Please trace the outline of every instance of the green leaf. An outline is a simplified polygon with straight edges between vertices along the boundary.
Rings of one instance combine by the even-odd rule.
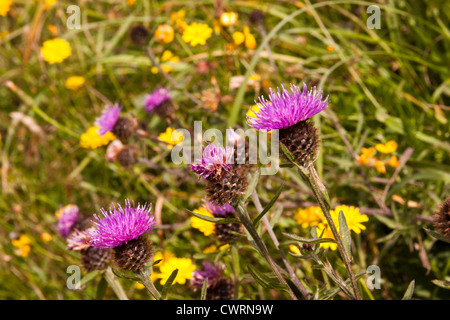
[[[266,289],[274,289],[283,290],[287,291],[288,290],[287,286],[271,279],[251,265],[248,265],[248,269],[252,277],[262,286]]]
[[[435,279],[436,280],[431,280],[432,283],[442,288],[446,289],[450,289],[450,281]]]
[[[187,211],[192,215],[203,220],[215,223],[241,223],[240,221],[234,218],[218,218],[206,216],[186,209],[186,211]]]
[[[203,300],[206,300],[207,289],[208,283],[208,277],[206,277],[203,283],[201,293],[201,298],[199,299]]]
[[[259,213],[257,217],[253,220],[253,225],[256,226],[260,219],[262,219],[265,214],[270,210],[277,200],[281,193],[283,189],[284,185],[282,185],[279,189],[278,191],[272,199],[266,206],[261,213]]]
[[[290,152],[284,144],[280,143],[279,145],[283,153],[290,162],[295,165],[295,159],[294,155]]]
[[[112,268],[112,271],[117,277],[129,280],[135,281],[139,281],[141,280],[137,277],[136,277],[134,273],[129,275],[121,271],[116,270]]]
[[[178,269],[175,269],[171,274],[163,287],[161,291],[161,296],[160,300],[162,300],[166,299],[168,292],[170,288],[178,273]]]
[[[104,277],[102,277],[98,285],[97,286],[96,296],[96,300],[102,300],[106,292],[106,291],[108,284],[108,283]]]
[[[95,270],[89,273],[84,277],[80,280],[80,288],[87,284],[90,281],[96,277],[99,273],[97,270]]]
[[[346,253],[349,259],[351,259],[351,240],[352,242],[350,231],[347,224],[345,216],[341,210],[338,217],[339,223],[339,231],[344,247]]]
[[[318,238],[310,239],[297,236],[297,235],[286,233],[283,232],[282,234],[287,237],[299,242],[306,243],[315,244],[320,243],[331,242],[335,243],[336,242],[334,239],[328,238]]]
[[[411,299],[414,292],[415,282],[415,280],[414,280],[412,281],[411,281],[402,299],[403,300],[409,300]]]
[[[425,230],[427,234],[436,239],[442,241],[449,243],[450,243],[450,240],[442,236],[438,233],[434,231],[424,227],[423,229]]]

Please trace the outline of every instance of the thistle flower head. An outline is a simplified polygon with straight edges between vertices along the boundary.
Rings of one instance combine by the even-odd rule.
[[[202,261],[203,270],[197,269],[193,272],[192,276],[191,283],[194,288],[198,289],[202,288],[204,280],[208,277],[208,282],[207,287],[210,288],[215,287],[220,279],[224,271],[224,264],[217,264],[213,265],[207,261]]]
[[[67,238],[67,249],[69,250],[80,251],[88,248],[91,247],[90,240],[91,242],[91,233],[93,230],[92,226],[91,228],[82,231],[77,229],[74,230]]]
[[[113,205],[113,210],[110,210],[109,213],[102,209],[103,219],[94,214],[95,219],[94,223],[96,228],[91,233],[91,245],[97,248],[112,248],[120,246],[127,243],[132,240],[137,239],[143,234],[151,232],[155,227],[156,222],[153,215],[150,213],[151,207],[146,204],[135,207],[134,202],[131,206],[129,200],[125,200],[125,208],[122,208],[119,203],[117,208]]]
[[[111,132],[113,129],[119,117],[122,107],[117,104],[112,105],[114,106],[106,106],[104,110],[102,112],[101,116],[97,118],[94,124],[94,125],[99,127],[98,132],[100,136],[104,136],[107,132]]]
[[[306,84],[303,84],[303,90],[299,87],[291,84],[291,93],[282,86],[281,91],[278,87],[277,93],[270,89],[269,102],[264,97],[260,97],[257,105],[259,109],[255,114],[256,117],[247,116],[247,121],[252,128],[259,130],[271,131],[271,130],[287,128],[310,118],[328,107],[328,97],[322,100],[322,90],[317,91],[315,87],[308,92]]]
[[[78,219],[79,212],[79,208],[75,205],[70,204],[60,208],[56,213],[57,218],[58,216],[58,221],[57,228],[62,237],[67,237],[67,236],[73,228]]]
[[[147,95],[145,101],[145,109],[147,112],[151,112],[155,110],[157,108],[164,102],[170,99],[171,98],[169,89],[161,88],[162,87],[155,89],[152,93]]]
[[[215,217],[226,217],[229,213],[234,214],[235,210],[234,209],[230,204],[225,204],[221,206],[213,204],[213,203],[206,201],[203,206],[203,207]]]
[[[223,171],[228,172],[231,166],[231,158],[233,155],[233,148],[223,147],[221,145],[214,143],[209,143],[203,150],[203,155],[201,159],[196,159],[195,162],[191,166],[192,171],[198,174],[199,178],[202,177],[205,179],[212,177],[216,177],[220,176]]]

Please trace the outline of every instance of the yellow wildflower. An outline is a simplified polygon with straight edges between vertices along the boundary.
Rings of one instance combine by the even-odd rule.
[[[58,38],[53,39],[45,41],[41,49],[41,53],[45,61],[49,62],[50,64],[59,63],[69,57],[72,53],[70,44],[65,40]]]
[[[145,287],[142,283],[138,282],[134,282],[136,283],[134,285],[135,289],[140,290],[144,289]]]
[[[45,0],[45,4],[44,8],[48,10],[49,9],[58,1],[56,0]]]
[[[376,150],[382,153],[386,154],[394,152],[397,150],[398,145],[394,140],[390,140],[392,141],[389,141],[385,144],[378,144],[375,146]]]
[[[174,145],[176,145],[181,142],[183,141],[183,135],[181,131],[174,130],[173,128],[169,127],[168,127],[164,133],[161,133],[158,137],[158,139],[169,144],[166,146],[170,149],[172,149]]]
[[[300,255],[301,253],[300,249],[295,245],[294,244],[290,244],[289,247],[289,249],[293,254]]]
[[[85,82],[85,78],[81,76],[71,76],[67,78],[65,82],[65,87],[70,90],[74,90],[74,91],[81,87]]]
[[[6,16],[10,9],[11,3],[12,5],[12,0],[1,0],[0,3],[0,16]]]
[[[161,68],[164,72],[168,73],[172,71],[173,71],[172,63],[179,62],[180,60],[179,56],[174,56],[172,52],[169,50],[165,50],[160,58],[161,62],[169,62],[161,64]],[[151,71],[152,73],[156,74],[159,72],[157,68],[152,66]]]
[[[174,30],[171,25],[165,24],[164,25],[160,25],[155,32],[155,38],[159,41],[163,42],[164,43],[169,43],[173,41],[174,37]]]
[[[244,26],[244,30],[245,40],[245,45],[248,49],[252,49],[251,50],[256,48],[256,40],[254,36],[250,33],[250,29],[248,26]]]
[[[209,236],[215,232],[215,223],[204,220],[194,216],[193,215],[190,219],[193,228],[197,229],[202,232],[205,236]],[[194,210],[194,212],[208,217],[215,217],[210,213],[205,209],[206,208],[201,207],[198,209]]]
[[[18,240],[13,240],[11,241],[12,245],[18,248],[14,253],[19,256],[23,257],[27,257],[30,251],[31,247],[30,248],[31,242],[31,241],[28,236],[22,234]]]
[[[238,18],[238,14],[234,12],[223,12],[220,17],[220,21],[222,25],[228,27],[233,25],[236,24]]]
[[[52,236],[48,233],[46,232],[44,234],[43,232],[40,236],[41,238],[44,242],[48,242],[52,240]]]
[[[327,51],[331,52],[334,51],[334,46],[330,45],[327,46]]]
[[[358,234],[363,230],[367,228],[361,223],[369,221],[368,216],[360,213],[359,208],[352,206],[342,205],[337,207],[333,210],[329,210],[333,220],[338,228],[339,226],[338,222],[339,212],[342,211],[345,217],[347,225],[349,230],[353,231]]]
[[[127,5],[129,6],[133,6],[135,4],[136,0],[127,0]]]
[[[221,26],[219,21],[215,19],[214,21],[213,19],[213,29],[215,34],[218,35],[220,34],[221,30]]]
[[[235,45],[239,45],[243,43],[245,41],[245,37],[244,33],[240,32],[241,31],[237,31],[232,34],[232,37]]]
[[[184,285],[188,279],[192,279],[192,273],[196,268],[195,264],[193,264],[191,259],[185,258],[172,257],[161,265],[159,269],[160,269],[158,276],[161,280],[161,284],[164,285],[174,270],[178,268],[178,272],[172,284],[178,283]]]
[[[187,24],[184,20],[184,19],[186,15],[186,11],[182,9],[176,12],[171,13],[170,18],[171,23],[176,25],[176,27],[182,30],[183,30],[186,28]]]
[[[362,153],[358,158],[358,162],[362,164],[366,164],[373,158],[375,151],[375,147],[367,148],[363,148],[365,147],[361,148],[361,153]]]
[[[91,149],[95,149],[101,146],[107,145],[110,141],[112,141],[116,138],[114,134],[112,132],[108,131],[103,137],[98,134],[98,130],[100,128],[97,126],[91,126],[86,132],[81,135],[80,140],[80,146],[83,148]]]
[[[380,173],[386,173],[386,170],[385,163],[379,160],[375,160],[375,166],[376,170]]]
[[[58,32],[58,30],[56,26],[54,25],[48,25],[47,28],[51,33],[53,37],[57,36]]]
[[[398,167],[400,165],[400,161],[398,161],[397,157],[393,155],[392,155],[388,162],[386,163],[390,166],[394,167]]]
[[[326,224],[322,225],[319,225],[317,231],[319,237],[322,233],[322,238],[324,238],[335,239],[330,227]],[[324,243],[320,243],[320,247],[326,249],[330,249],[333,251],[337,249],[337,243],[331,242],[322,242]],[[338,223],[335,222],[336,227],[339,234],[339,227]]]
[[[298,209],[296,213],[294,214],[294,218],[299,225],[303,228],[305,228],[316,225],[324,221],[324,217],[320,207],[316,206],[311,206],[313,207],[302,208]]]
[[[195,22],[190,25],[187,25],[184,31],[183,32],[182,38],[184,42],[189,43],[191,46],[204,45],[206,44],[206,40],[210,38],[212,34],[212,30],[207,24],[197,23]]]

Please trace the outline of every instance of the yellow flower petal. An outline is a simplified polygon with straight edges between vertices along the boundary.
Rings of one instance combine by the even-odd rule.
[[[58,38],[53,39],[45,41],[41,49],[41,53],[45,61],[51,64],[60,63],[69,57],[72,53],[70,44],[66,40]]]

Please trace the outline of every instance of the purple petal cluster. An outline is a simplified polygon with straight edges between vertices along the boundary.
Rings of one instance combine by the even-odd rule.
[[[122,208],[119,203],[117,208],[113,205],[113,210],[107,212],[103,209],[100,210],[103,216],[102,219],[94,214],[95,222],[94,220],[95,228],[91,233],[91,246],[102,249],[117,247],[127,243],[128,241],[139,238],[143,234],[151,232],[155,227],[156,222],[154,216],[150,213],[151,207],[146,204],[135,207],[134,203],[131,205],[129,201],[125,199],[125,208]]]
[[[165,101],[170,99],[170,92],[168,89],[162,88],[156,88],[152,93],[147,95],[145,101],[145,109],[148,113],[153,111],[160,105]]]
[[[202,262],[204,270],[195,270],[192,274],[191,283],[193,287],[198,289],[202,288],[204,280],[208,277],[208,288],[214,287],[220,279],[224,271],[224,264],[219,264],[213,265],[207,261]]]
[[[59,209],[56,213],[58,220],[57,228],[59,232],[62,237],[67,237],[67,236],[70,232],[77,221],[78,220],[79,212],[79,208],[75,205],[69,204]]]
[[[328,99],[328,95],[323,101],[322,96],[322,90],[317,91],[315,87],[308,92],[306,84],[303,84],[303,90],[299,87],[291,84],[291,93],[282,86],[282,89],[277,88],[277,93],[270,89],[269,102],[264,97],[260,97],[258,105],[259,111],[255,112],[256,117],[247,116],[247,120],[250,126],[255,129],[268,131],[286,128],[294,125],[299,122],[304,121],[327,108],[329,104]]]
[[[230,169],[233,153],[233,148],[223,147],[221,145],[214,143],[209,143],[203,150],[203,155],[201,159],[196,159],[194,163],[195,164],[191,164],[191,170],[198,174],[199,178],[202,177],[206,179],[213,176],[219,176],[222,172],[222,170],[228,171]]]
[[[227,216],[227,213],[234,213],[235,209],[230,204],[226,204],[222,206],[219,206],[214,204],[207,201],[206,201],[203,206],[203,207],[215,217],[219,217],[218,218]]]
[[[74,230],[67,238],[67,247],[69,250],[73,250],[78,251],[89,248],[91,245],[90,246],[91,237],[91,233],[93,230],[93,228],[89,228],[89,229],[81,231],[77,229]]]
[[[104,136],[107,132],[112,131],[119,117],[122,107],[117,104],[112,105],[114,106],[106,106],[104,110],[102,112],[101,116],[97,118],[93,125],[95,125],[99,127],[98,131],[99,135]]]

